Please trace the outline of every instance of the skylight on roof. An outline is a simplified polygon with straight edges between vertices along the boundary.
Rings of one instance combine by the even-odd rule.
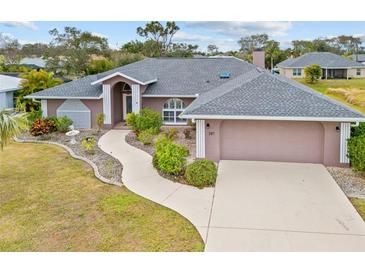
[[[219,76],[221,79],[228,78],[230,78],[231,74],[230,72],[224,71],[220,73]]]

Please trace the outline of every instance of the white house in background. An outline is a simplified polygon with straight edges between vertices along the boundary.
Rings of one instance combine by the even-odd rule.
[[[14,92],[20,89],[22,89],[21,88],[20,84],[22,79],[20,78],[3,75],[0,75],[0,110],[2,110],[8,108],[13,108],[14,106]]]
[[[357,62],[361,63],[365,65],[365,54],[355,54],[351,56],[352,60],[356,61]]]
[[[322,79],[342,79],[361,78],[365,78],[365,65],[361,63],[352,60],[329,52],[313,52],[302,55],[296,58],[290,58],[276,65],[279,69],[279,74],[289,78],[305,78],[304,68],[311,65],[318,64],[322,69]]]
[[[34,68],[45,68],[45,60],[39,57],[24,57],[26,58],[21,59],[19,63],[21,65],[23,65]]]

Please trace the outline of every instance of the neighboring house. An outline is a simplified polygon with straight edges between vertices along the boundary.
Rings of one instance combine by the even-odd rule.
[[[365,121],[365,117],[357,112],[288,78],[272,74],[268,71],[234,57],[224,58],[200,58],[183,59],[173,58],[147,59],[95,75],[87,76],[83,78],[32,94],[28,98],[40,99],[44,115],[68,116],[74,120],[76,127],[88,128],[95,125],[95,118],[98,113],[105,113],[105,128],[111,128],[126,118],[126,114],[132,111],[137,112],[142,108],[148,107],[160,112],[166,125],[185,125],[188,119],[194,119],[196,123],[196,157],[215,160],[231,159],[304,162],[315,163],[322,163],[326,165],[344,165],[348,164],[346,139],[350,137],[350,127],[352,122]]]
[[[14,92],[20,89],[21,89],[20,84],[20,83],[22,79],[20,78],[3,75],[0,75],[0,110],[8,108],[14,108]]]
[[[20,60],[19,64],[22,65],[29,67],[33,69],[41,69],[45,68],[45,60],[39,57],[31,58],[33,57],[27,57]]]
[[[355,55],[351,55],[351,59],[357,62],[361,63],[365,65],[365,54],[353,54]]]
[[[280,74],[289,78],[305,78],[304,69],[306,67],[315,64],[321,66],[322,70],[322,79],[341,79],[360,78],[365,77],[365,65],[335,54],[327,52],[313,52],[302,55],[296,58],[290,58],[278,64],[277,65]]]

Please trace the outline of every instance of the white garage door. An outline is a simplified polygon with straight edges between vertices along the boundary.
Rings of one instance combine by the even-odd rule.
[[[67,99],[57,110],[57,117],[67,116],[71,119],[72,119],[74,127],[77,128],[91,128],[91,112],[89,108],[78,99]]]

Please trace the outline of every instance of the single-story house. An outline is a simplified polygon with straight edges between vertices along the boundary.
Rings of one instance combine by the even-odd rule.
[[[105,113],[105,128],[111,128],[125,119],[127,112],[137,112],[142,108],[148,107],[160,112],[166,125],[186,125],[188,119],[193,119],[196,123],[196,157],[218,161],[223,159],[281,161],[320,163],[327,165],[346,165],[349,161],[347,157],[347,139],[350,135],[351,124],[365,120],[363,115],[295,81],[270,72],[257,66],[233,57],[217,58],[168,58],[146,59],[99,74],[86,77],[32,94],[28,98],[40,99],[44,115],[69,116],[74,122],[76,127],[90,128],[95,125],[95,118],[98,113]]]
[[[0,110],[8,108],[14,108],[14,92],[20,89],[22,89],[21,88],[20,84],[22,79],[20,78],[3,75],[0,74]]]
[[[352,56],[351,54],[351,59],[357,62],[361,63],[365,65],[365,54],[353,54]]]
[[[280,74],[289,78],[305,78],[304,68],[311,65],[316,64],[322,67],[322,79],[340,79],[361,78],[365,77],[365,65],[360,63],[338,55],[328,52],[312,52],[303,55],[296,58],[290,58],[276,65],[278,66]]]

